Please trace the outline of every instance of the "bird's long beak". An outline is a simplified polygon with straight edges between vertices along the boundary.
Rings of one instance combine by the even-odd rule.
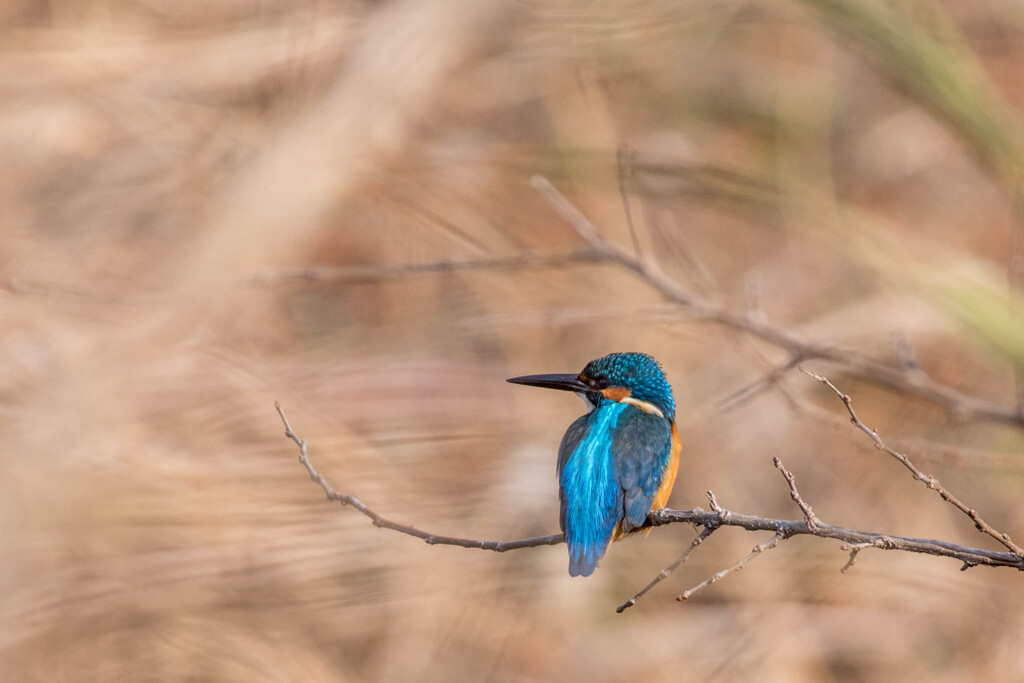
[[[578,379],[578,375],[572,374],[538,374],[511,378],[506,381],[513,383],[545,388],[584,393],[591,391],[590,387]]]

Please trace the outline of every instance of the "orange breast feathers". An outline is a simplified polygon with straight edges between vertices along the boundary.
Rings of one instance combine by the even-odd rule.
[[[669,461],[665,472],[663,481],[656,493],[652,503],[652,511],[661,509],[665,507],[669,498],[675,482],[678,470],[681,448],[681,440],[675,423],[673,421],[671,429],[671,447]],[[621,521],[613,530],[612,541],[616,541],[628,535],[622,531]],[[652,527],[647,527],[638,531],[646,537],[650,532]],[[635,529],[632,533],[638,533]]]
[[[673,422],[671,431],[672,433],[672,442],[669,462],[664,477],[662,484],[659,488],[652,504],[652,510],[657,510],[665,507],[672,491],[675,482],[678,469],[681,449],[681,440],[675,423]]]

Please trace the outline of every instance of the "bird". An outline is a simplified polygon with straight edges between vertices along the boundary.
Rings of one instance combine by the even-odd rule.
[[[658,361],[646,353],[611,353],[588,363],[580,373],[527,375],[508,379],[510,383],[575,392],[587,404],[587,413],[576,419],[565,432],[558,450],[557,471],[560,505],[560,526],[565,535],[569,553],[569,574],[574,577],[591,575],[611,543],[639,530],[649,534],[650,528],[642,529],[650,512],[665,507],[676,479],[681,448],[673,392]]]

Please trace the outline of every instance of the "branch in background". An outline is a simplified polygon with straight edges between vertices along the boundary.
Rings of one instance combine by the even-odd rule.
[[[800,371],[829,387],[843,402],[850,416],[852,424],[870,437],[876,448],[894,457],[912,473],[915,480],[919,480],[931,489],[936,491],[941,498],[948,502],[970,518],[980,532],[987,534],[1001,543],[1017,556],[1024,559],[1024,549],[1013,542],[1008,534],[997,531],[983,519],[978,512],[965,504],[941,485],[936,478],[921,471],[903,454],[887,446],[876,431],[869,427],[860,420],[853,408],[850,396],[843,393],[827,378],[808,371],[801,367]]]
[[[773,531],[776,537],[758,546],[743,560],[683,594],[687,597],[696,591],[719,580],[732,571],[737,571],[754,557],[782,541],[797,535],[807,535],[844,541],[841,549],[851,551],[851,556],[843,570],[849,569],[858,551],[869,547],[927,554],[957,559],[963,563],[963,569],[980,565],[1010,567],[1024,571],[1024,557],[1016,554],[965,546],[938,540],[922,539],[861,531],[825,524],[818,519],[796,490],[795,479],[776,457],[775,464],[786,480],[792,497],[804,513],[804,521],[776,519],[738,513],[722,508],[712,494],[708,492],[712,510],[708,511],[698,508],[683,510],[663,509],[651,512],[646,523],[652,527],[675,523],[686,523],[705,527],[686,551],[654,580],[619,608],[620,612],[635,604],[641,597],[686,560],[690,553],[718,528],[724,526],[740,527],[749,531]],[[285,435],[299,447],[299,459],[312,481],[318,484],[329,499],[354,508],[371,520],[374,525],[418,538],[431,545],[448,545],[501,552],[530,547],[562,544],[565,539],[563,533],[511,541],[494,541],[464,538],[435,534],[389,520],[370,509],[354,496],[336,491],[312,465],[307,453],[308,443],[294,432],[279,404],[274,405],[285,427]]]
[[[692,317],[744,332],[787,353],[788,359],[776,371],[727,400],[726,408],[735,407],[770,387],[799,363],[815,360],[829,361],[843,370],[880,385],[913,395],[941,406],[957,418],[979,420],[1024,429],[1024,409],[1009,407],[968,395],[933,380],[918,366],[904,362],[894,365],[837,346],[807,340],[790,331],[766,322],[762,316],[749,312],[739,313],[729,310],[724,304],[690,289],[664,271],[654,259],[607,241],[596,227],[543,176],[534,176],[531,181],[557,212],[578,234],[588,246],[571,252],[548,254],[530,252],[504,257],[477,259],[455,259],[413,264],[377,266],[321,267],[278,271],[266,274],[255,280],[259,284],[273,284],[283,281],[301,281],[328,283],[389,280],[420,274],[471,271],[510,271],[592,264],[616,265],[634,273],[672,305],[676,312],[682,311]]]
[[[778,385],[782,378],[803,361],[800,357],[790,358],[787,362],[772,368],[758,379],[734,392],[719,403],[719,410],[727,412],[746,404],[764,392]]]
[[[934,381],[919,368],[896,367],[873,358],[831,345],[808,341],[789,331],[769,324],[751,315],[732,312],[720,303],[701,297],[664,272],[654,259],[636,254],[604,239],[599,230],[544,177],[535,175],[531,182],[545,197],[559,215],[573,227],[582,239],[607,261],[615,263],[634,273],[665,298],[697,318],[745,332],[787,352],[791,361],[826,360],[869,380],[922,398],[942,406],[959,418],[981,420],[1024,428],[1024,412],[970,396]]]
[[[480,259],[454,259],[420,263],[373,266],[307,267],[292,269],[283,269],[261,275],[254,280],[255,284],[269,285],[284,281],[300,281],[323,283],[375,282],[380,280],[397,279],[425,273],[442,273],[466,271],[512,271],[545,268],[557,268],[571,265],[600,263],[607,259],[599,251],[589,248],[582,248],[570,252],[549,254],[527,252],[511,256]]]
[[[635,162],[635,153],[624,146],[617,150],[617,175],[619,190],[623,206],[624,213],[634,249],[638,255],[642,253],[638,235],[634,225],[630,203],[630,193],[627,187],[627,177],[631,179],[633,172],[632,166]]]

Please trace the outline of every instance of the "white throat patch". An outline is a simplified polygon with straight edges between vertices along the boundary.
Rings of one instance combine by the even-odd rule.
[[[651,403],[634,398],[630,396],[626,396],[619,401],[619,402],[631,405],[638,408],[648,414],[654,414],[661,418],[665,417],[663,412],[658,407]]]

